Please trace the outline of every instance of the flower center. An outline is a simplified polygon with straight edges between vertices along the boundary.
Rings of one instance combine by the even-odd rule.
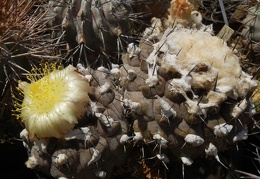
[[[24,91],[24,96],[26,96],[29,103],[24,104],[29,104],[32,111],[37,114],[40,114],[47,113],[54,109],[63,99],[64,93],[68,92],[67,91],[67,86],[64,79],[61,78],[57,79],[57,77],[53,77],[53,75],[48,75],[39,80],[35,82],[30,84],[28,88]]]

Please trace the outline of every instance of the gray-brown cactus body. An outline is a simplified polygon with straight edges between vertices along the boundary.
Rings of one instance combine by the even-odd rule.
[[[166,25],[159,19],[153,19],[153,25],[145,30],[139,44],[130,43],[122,60],[122,65],[111,64],[109,69],[103,66],[96,69],[78,64],[77,69],[79,74],[78,78],[82,79],[91,86],[88,94],[89,98],[86,102],[86,114],[72,130],[65,132],[64,136],[59,139],[53,138],[31,140],[25,130],[21,135],[26,147],[30,148],[37,148],[36,153],[32,153],[26,164],[29,168],[39,168],[57,178],[85,178],[109,178],[114,166],[120,165],[124,160],[128,149],[137,144],[144,145],[151,149],[152,156],[142,156],[158,160],[166,166],[170,162],[176,159],[180,160],[186,165],[191,165],[196,157],[213,157],[224,166],[219,159],[218,153],[227,149],[229,145],[248,138],[248,125],[254,112],[250,96],[258,84],[251,77],[242,71],[238,58],[223,40],[213,35],[211,29],[197,21],[190,20],[184,23],[176,21],[172,22],[168,21]],[[89,4],[91,1],[81,1]]]
[[[250,95],[256,86],[256,82],[242,71],[237,58],[227,46],[219,39],[204,31],[181,28],[179,29],[167,29],[157,36],[159,41],[155,43],[144,39],[139,46],[129,45],[128,52],[124,57],[122,66],[115,65],[110,69],[101,66],[96,70],[78,65],[78,71],[90,81],[91,90],[89,94],[90,100],[86,108],[87,114],[73,130],[64,136],[64,139],[51,139],[47,144],[47,150],[39,154],[33,154],[27,162],[27,166],[33,168],[37,167],[46,169],[46,161],[52,176],[56,178],[63,177],[68,178],[72,177],[83,178],[85,174],[92,178],[108,177],[114,166],[121,164],[125,157],[125,150],[129,144],[142,143],[148,146],[156,147],[154,153],[158,159],[166,163],[174,159],[167,156],[171,156],[181,159],[184,164],[191,165],[193,159],[202,156],[210,156],[217,157],[218,152],[225,150],[233,143],[247,138],[248,131],[247,126],[250,122],[250,116],[253,112],[251,106]],[[150,53],[145,59],[141,54],[143,50]],[[211,53],[215,48],[223,53]],[[217,47],[206,46],[209,42]],[[235,66],[234,70],[230,71],[230,65]],[[142,43],[149,43],[154,45],[147,46]],[[44,160],[47,152],[49,158]],[[244,85],[236,85],[242,81]],[[182,41],[178,40],[181,33]]]
[[[249,106],[252,105],[249,98],[256,86],[256,82],[245,80],[251,78],[242,72],[237,58],[227,46],[219,39],[210,35],[208,32],[201,32],[197,30],[192,30],[180,28],[181,29],[166,29],[163,36],[160,34],[150,34],[151,39],[161,38],[158,43],[153,43],[153,40],[144,39],[139,45],[139,47],[132,45],[125,57],[124,62],[132,65],[127,66],[128,72],[131,68],[131,73],[121,73],[127,76],[124,80],[123,86],[125,89],[124,95],[126,103],[129,107],[133,106],[132,114],[134,121],[134,132],[139,132],[144,135],[142,141],[150,141],[154,139],[157,143],[165,148],[169,145],[169,149],[175,157],[180,157],[195,158],[202,155],[210,155],[205,150],[212,144],[216,147],[218,151],[223,151],[228,146],[239,139],[243,139],[247,136],[240,136],[243,132],[247,131],[247,125],[250,121],[250,113],[253,114]],[[136,92],[131,91],[129,83],[133,86],[139,85]],[[130,78],[132,73],[136,74],[136,78]],[[241,81],[247,81],[248,83],[238,85]],[[143,77],[141,81],[137,78],[139,76]],[[219,47],[216,53],[214,47]],[[134,70],[139,66],[141,70]],[[246,89],[247,93],[241,92]],[[209,41],[211,45],[206,46]],[[126,70],[122,66],[122,71]],[[152,44],[148,46],[145,44]]]
[[[108,66],[109,63],[120,63],[120,57],[125,50],[128,42],[136,40],[139,35],[140,31],[144,29],[145,24],[142,20],[148,19],[150,22],[150,18],[156,16],[156,17],[161,16],[166,12],[170,1],[133,1],[101,0],[76,0],[70,1],[64,0],[54,1],[49,1],[49,7],[52,9],[47,12],[47,17],[54,19],[48,24],[51,26],[61,26],[60,30],[53,33],[54,37],[60,38],[64,36],[64,39],[67,44],[69,52],[69,57],[71,57],[74,64],[80,62],[86,65],[94,67],[100,65]],[[158,6],[159,8],[154,8]]]
[[[74,55],[75,60],[72,61],[76,64],[80,61],[86,65],[92,65],[92,67],[97,60],[99,64],[107,64],[110,60],[116,62],[115,60],[118,56],[119,51],[125,41],[123,36],[130,36],[132,32],[132,27],[133,25],[129,19],[129,15],[132,11],[130,5],[124,2],[101,0],[96,1],[92,0],[91,1],[81,0],[73,0],[72,2],[68,1],[49,1],[49,6],[54,8],[47,14],[54,19],[50,22],[50,26],[61,26],[60,31],[55,32],[55,36],[59,37],[62,33],[64,36],[65,42],[67,42],[69,52]],[[78,58],[82,59],[78,60]]]

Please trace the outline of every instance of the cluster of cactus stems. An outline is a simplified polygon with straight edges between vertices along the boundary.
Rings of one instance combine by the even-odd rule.
[[[151,26],[146,28],[138,44],[134,43],[128,44],[126,53],[123,54],[121,64],[110,63],[109,67],[101,66],[95,69],[87,64],[76,63],[76,68],[70,65],[61,70],[52,68],[52,73],[46,65],[30,74],[27,82],[23,81],[19,82],[20,93],[24,96],[23,101],[16,103],[17,111],[26,128],[20,133],[24,144],[30,153],[26,163],[27,167],[39,170],[56,178],[109,178],[114,167],[123,163],[127,152],[133,145],[145,145],[154,150],[149,157],[144,151],[144,158],[158,160],[168,169],[167,165],[171,160],[179,159],[186,165],[192,165],[194,159],[198,157],[213,157],[225,167],[229,167],[218,158],[218,153],[227,149],[231,144],[247,139],[252,116],[255,112],[254,106],[250,97],[257,86],[257,82],[250,76],[243,72],[239,63],[239,59],[223,40],[214,36],[211,27],[203,24],[201,14],[187,1],[173,1],[170,7],[169,17],[164,19],[153,18]],[[70,49],[76,47],[81,54],[81,48],[88,48],[100,53],[104,49],[113,46],[122,32],[129,32],[128,21],[116,19],[129,13],[127,4],[116,1],[103,2],[99,1],[72,1],[72,8],[55,5],[51,3],[65,3],[62,1],[49,1],[54,8],[51,12],[61,11],[64,17],[56,14],[54,20],[58,18],[63,19],[62,27]],[[98,28],[97,21],[104,26],[104,15],[109,21],[105,23],[111,30],[105,31]],[[86,22],[92,28],[85,29]],[[91,43],[97,42],[97,50]],[[120,23],[127,24],[121,27]]]
[[[51,53],[38,46],[49,44],[44,40],[44,36],[53,37],[48,47],[58,47],[54,42],[66,42],[66,55],[60,54],[65,58],[64,69],[56,68],[56,64],[46,63],[28,73],[29,69],[18,65],[6,57],[2,51],[10,49],[9,44],[3,42],[14,42],[18,40],[1,40],[1,62],[7,62],[27,74],[27,79],[21,79],[17,73],[18,85],[18,91],[15,103],[15,115],[20,118],[25,127],[20,134],[23,143],[29,153],[29,157],[25,164],[29,168],[36,169],[55,178],[109,178],[114,168],[121,165],[127,157],[126,153],[134,146],[145,146],[151,149],[149,153],[143,152],[141,158],[157,161],[169,170],[168,165],[171,161],[180,160],[185,165],[193,165],[193,160],[199,157],[211,157],[216,159],[223,167],[228,168],[218,157],[219,152],[226,150],[229,146],[242,140],[247,139],[255,110],[251,97],[257,86],[257,81],[253,80],[251,76],[242,71],[238,58],[232,49],[228,47],[225,41],[214,35],[212,27],[202,24],[202,15],[194,9],[194,5],[185,0],[161,1],[147,1],[131,0],[127,1],[113,0],[75,0],[69,1],[63,0],[49,1],[43,7],[48,9],[32,20],[32,24],[23,31],[19,31],[21,37],[26,37],[23,43],[17,43],[27,51],[21,55],[27,58],[36,56],[45,57],[50,57]],[[10,25],[11,29],[2,31],[9,34],[2,37],[11,38],[16,38],[16,28]],[[151,23],[145,29],[140,19],[146,20],[152,16]],[[30,11],[35,3],[31,2],[31,6],[25,14],[37,14],[38,10]],[[8,8],[8,12],[15,8],[15,3]],[[52,34],[47,33],[46,26],[49,26],[48,30],[52,30]],[[15,55],[9,54],[10,59],[14,59]],[[10,67],[16,76],[17,70]],[[27,59],[30,66],[36,66],[31,62]],[[10,74],[5,72],[7,80]],[[45,30],[40,30],[42,23]],[[42,19],[45,23],[35,20]],[[50,59],[57,58],[56,54]],[[0,23],[0,33],[2,28]],[[26,36],[21,35],[26,32]]]
[[[169,4],[169,0],[151,1],[140,1],[136,0],[118,1],[111,1],[93,0],[89,1],[81,0],[74,0],[70,2],[62,0],[52,0],[48,4],[51,9],[47,14],[47,17],[52,19],[49,23],[50,26],[60,26],[59,30],[54,32],[53,35],[60,38],[63,37],[67,43],[67,49],[69,53],[66,57],[68,63],[72,63],[75,65],[80,62],[84,65],[95,67],[95,66],[108,65],[112,62],[115,63],[120,63],[120,57],[125,50],[125,48],[129,41],[135,41],[139,36],[140,31],[143,30],[146,24],[144,20],[152,16],[163,16]]]

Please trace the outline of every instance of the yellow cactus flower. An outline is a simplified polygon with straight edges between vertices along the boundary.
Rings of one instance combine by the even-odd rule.
[[[21,104],[16,106],[20,113],[19,117],[20,117],[31,137],[36,137],[40,138],[51,137],[61,138],[67,132],[72,129],[85,112],[85,107],[89,100],[88,93],[90,90],[89,81],[72,66],[71,65],[62,70],[56,69],[52,65],[51,70],[46,65],[41,69],[34,70],[34,73],[30,74],[28,78],[31,83],[23,81],[19,83],[19,88],[22,93],[24,98]]]

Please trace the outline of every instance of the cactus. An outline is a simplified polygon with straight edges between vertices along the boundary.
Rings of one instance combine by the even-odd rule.
[[[259,61],[259,40],[260,40],[258,32],[259,24],[259,12],[258,14],[259,6],[259,2],[253,2],[249,3],[248,1],[248,4],[239,6],[237,11],[238,12],[233,15],[233,19],[236,21],[241,23],[240,32],[241,30],[237,43],[236,41],[236,46],[240,53],[241,51],[242,53],[241,57],[244,54],[248,55],[246,59],[241,60],[242,65],[245,71],[253,76],[254,79],[259,79],[259,68],[260,70]],[[259,85],[258,83],[258,87],[255,91],[252,98],[256,108],[256,111],[259,112]]]
[[[213,35],[211,27],[201,23],[201,16],[189,3],[181,1],[172,1],[168,19],[153,19],[153,24],[145,30],[139,44],[130,43],[122,59],[122,65],[112,64],[110,68],[102,66],[94,69],[89,66],[85,67],[81,64],[77,64],[77,69],[71,66],[49,73],[45,67],[29,74],[30,83],[26,82],[20,82],[19,87],[25,99],[17,104],[20,116],[26,127],[20,134],[25,146],[31,153],[25,166],[34,169],[38,169],[56,178],[109,178],[115,166],[120,166],[125,159],[129,150],[133,145],[144,146],[151,149],[151,156],[142,156],[159,162],[167,168],[168,163],[176,159],[181,161],[186,165],[192,165],[194,159],[198,157],[214,157],[222,166],[227,167],[219,158],[218,153],[227,149],[230,145],[248,137],[248,126],[254,113],[253,106],[250,96],[257,87],[257,82],[242,70],[239,63],[239,59],[224,41]],[[36,76],[42,71],[44,77],[40,79]],[[53,91],[59,91],[59,95],[54,97]],[[44,109],[40,109],[40,104],[44,104]]]
[[[76,0],[70,1],[62,0],[56,1],[49,1],[49,7],[51,10],[45,15],[49,18],[54,18],[48,23],[51,27],[56,26],[60,26],[60,30],[56,31],[53,33],[55,37],[63,39],[67,44],[68,55],[66,56],[67,64],[72,64],[76,65],[79,62],[86,66],[97,67],[101,65],[110,67],[111,63],[120,63],[122,53],[125,52],[125,47],[129,41],[134,41],[138,39],[140,31],[144,29],[145,23],[143,20],[149,21],[150,16],[154,17],[155,12],[157,16],[159,16],[166,12],[169,2],[168,0],[152,1],[147,1],[131,0],[127,1],[109,0],[93,0],[89,1],[83,0]],[[132,6],[135,10],[133,11]]]

